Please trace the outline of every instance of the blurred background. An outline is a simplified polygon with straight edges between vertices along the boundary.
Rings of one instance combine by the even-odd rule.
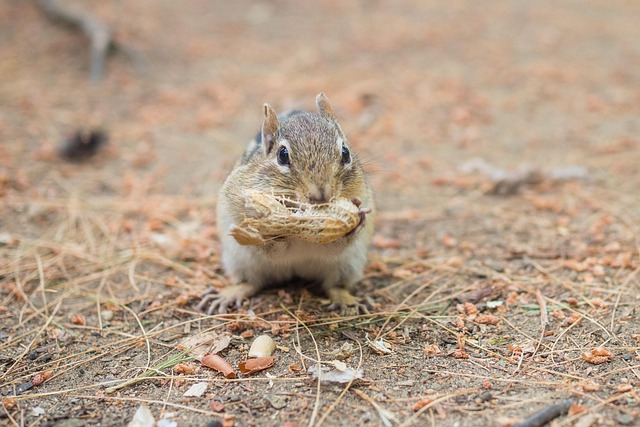
[[[228,404],[228,415],[238,415],[238,425],[264,425],[262,418],[306,424],[313,410],[329,416],[326,425],[377,423],[372,401],[398,414],[406,425],[513,425],[528,413],[571,396],[591,395],[581,425],[631,425],[637,417],[638,299],[640,216],[640,1],[628,0],[341,1],[155,0],[0,0],[0,346],[4,397],[36,387],[34,373],[55,367],[57,375],[21,402],[2,400],[7,414],[28,424],[82,416],[77,426],[96,418],[103,425],[119,425],[131,418],[138,403],[100,400],[104,380],[131,376],[168,354],[180,338],[221,322],[198,311],[196,301],[208,286],[224,286],[215,216],[215,195],[228,171],[261,126],[265,101],[278,110],[313,109],[316,93],[326,92],[354,150],[366,165],[379,208],[369,265],[356,293],[377,303],[370,321],[355,329],[394,340],[398,355],[379,356],[366,349],[363,358],[373,400],[338,393],[339,387],[322,393],[322,406],[314,406],[315,386],[302,386],[296,352],[280,353],[276,373],[288,381],[226,382],[214,392]],[[306,318],[321,335],[323,354],[345,338],[319,300],[295,289],[266,292],[240,310],[251,326],[278,334],[293,333],[280,304],[311,310]],[[146,382],[122,393],[180,405],[161,408],[179,412],[187,425],[204,425],[222,409],[201,398],[198,413],[186,408],[183,390]],[[479,311],[498,314],[505,322],[476,325],[458,302],[478,302]],[[616,355],[609,365],[588,366],[583,350],[607,345]],[[275,391],[291,398],[287,409],[262,398]],[[244,351],[238,345],[224,355],[238,362]],[[70,400],[57,394],[71,389],[83,393]],[[315,357],[317,349],[308,339],[302,351]],[[602,385],[585,387],[576,382],[594,378]],[[439,392],[449,400],[433,412]],[[410,317],[395,317],[403,306],[411,309]],[[355,320],[346,317],[345,329],[353,329]],[[240,333],[235,321],[227,326],[233,334]],[[254,323],[254,315],[272,324]]]
[[[436,187],[448,182],[470,161],[507,171],[525,167],[586,167],[592,174],[605,173],[616,189],[637,175],[640,98],[640,3],[631,1],[433,1],[213,1],[110,1],[54,0],[102,23],[111,33],[114,51],[106,57],[102,79],[90,79],[90,43],[85,33],[45,13],[47,1],[4,0],[0,5],[0,166],[7,182],[17,177],[37,188],[47,180],[63,179],[78,191],[120,193],[142,179],[148,192],[214,195],[228,169],[260,126],[264,101],[280,111],[291,108],[313,109],[316,93],[327,92],[344,128],[371,174],[381,208],[420,207],[448,198]],[[86,131],[102,128],[110,142],[88,165],[69,165],[56,156],[57,147],[78,130]]]

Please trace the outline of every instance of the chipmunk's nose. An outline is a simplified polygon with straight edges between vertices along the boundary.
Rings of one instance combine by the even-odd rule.
[[[329,202],[331,198],[331,192],[328,188],[320,186],[310,186],[309,191],[307,197],[309,203],[314,204],[320,204]]]

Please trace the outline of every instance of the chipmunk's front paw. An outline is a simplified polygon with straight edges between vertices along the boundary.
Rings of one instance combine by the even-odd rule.
[[[332,288],[327,291],[331,304],[326,308],[329,310],[339,310],[342,316],[364,314],[368,314],[371,307],[369,306],[368,301],[363,302],[361,299],[351,294],[347,289],[341,288]]]
[[[216,313],[222,314],[227,313],[229,308],[239,308],[244,300],[256,294],[259,289],[259,287],[246,283],[241,283],[226,287],[220,290],[216,288],[211,288],[202,294],[202,298],[197,308],[204,311],[210,315]]]

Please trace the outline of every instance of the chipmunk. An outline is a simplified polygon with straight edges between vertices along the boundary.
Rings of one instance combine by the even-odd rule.
[[[268,104],[264,104],[264,119],[261,132],[248,146],[243,156],[226,179],[219,193],[217,210],[218,228],[222,245],[222,266],[234,284],[219,290],[212,289],[205,293],[198,307],[210,314],[215,312],[224,313],[269,285],[289,282],[294,279],[319,283],[332,302],[328,309],[346,310],[350,305],[363,309],[359,299],[348,291],[360,280],[367,260],[367,252],[373,232],[373,196],[360,163],[350,148],[327,97],[321,92],[316,98],[317,113],[295,111],[278,116]],[[352,199],[364,213],[357,228],[340,239],[327,244],[313,243],[290,237],[269,241],[256,246],[241,246],[230,234],[230,229],[245,219],[245,201],[244,194],[245,190],[258,190],[312,204],[327,203],[338,197]]]

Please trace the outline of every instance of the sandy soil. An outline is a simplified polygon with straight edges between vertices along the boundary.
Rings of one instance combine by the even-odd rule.
[[[104,80],[94,84],[88,80],[89,45],[82,34],[46,18],[35,1],[8,0],[0,4],[0,390],[2,425],[125,425],[142,404],[167,425],[367,425],[510,426],[558,402],[574,399],[568,413],[553,421],[555,426],[638,425],[640,401],[640,260],[640,167],[640,3],[586,0],[557,2],[316,1],[120,1],[77,3],[110,25],[121,49],[108,59]],[[355,150],[365,163],[380,211],[367,275],[355,292],[375,302],[371,315],[346,317],[324,310],[324,300],[313,291],[294,287],[263,292],[229,317],[203,315],[196,308],[198,295],[210,285],[224,285],[215,220],[216,192],[230,167],[260,126],[264,101],[280,110],[313,108],[314,96],[321,91],[327,93]],[[179,353],[179,342],[208,330],[214,343],[231,338],[220,354],[235,367],[245,358],[253,337],[266,332],[277,341],[274,367],[232,381]],[[110,136],[108,145],[89,161],[70,163],[56,155],[57,146],[77,130],[102,129]],[[306,370],[318,360],[329,362],[338,358],[365,374],[351,383],[318,384]],[[201,397],[184,397],[185,390],[202,381],[209,386]],[[391,350],[380,355],[369,343],[382,338]],[[108,388],[144,374],[148,377],[114,390]]]

